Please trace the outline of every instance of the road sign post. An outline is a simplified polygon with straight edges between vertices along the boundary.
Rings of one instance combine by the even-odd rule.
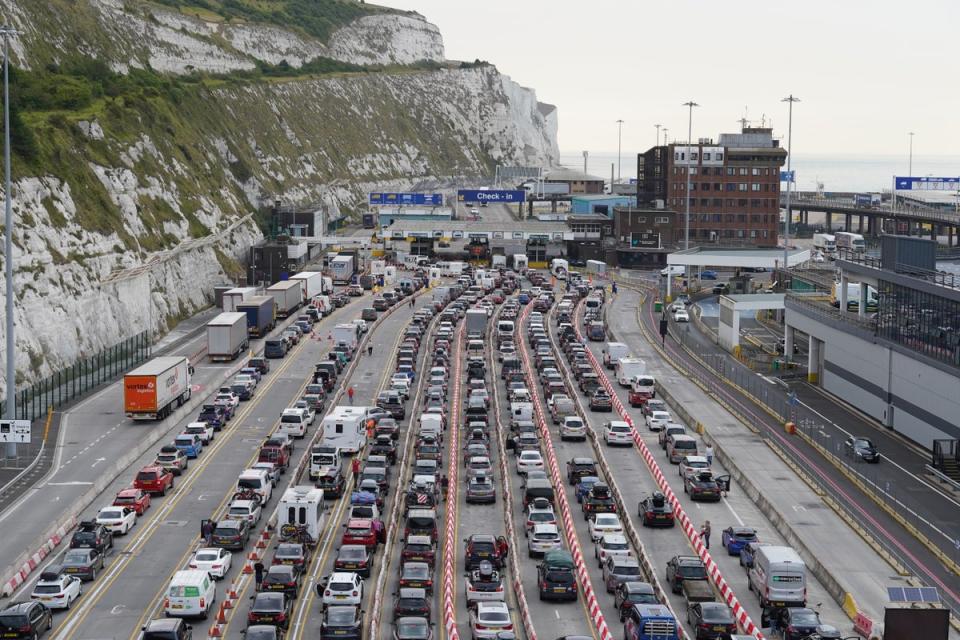
[[[31,444],[32,422],[28,420],[0,420],[0,442],[7,443]]]

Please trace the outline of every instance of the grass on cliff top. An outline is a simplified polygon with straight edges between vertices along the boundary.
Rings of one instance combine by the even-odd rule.
[[[325,43],[333,31],[361,17],[378,13],[401,13],[399,11],[355,0],[153,0],[155,2],[210,21],[253,22],[271,24],[288,29],[298,30]]]

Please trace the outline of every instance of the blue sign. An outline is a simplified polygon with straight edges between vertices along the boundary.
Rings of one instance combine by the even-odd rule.
[[[484,202],[501,203],[513,203],[524,202],[526,199],[526,191],[522,190],[458,190],[458,202],[480,203]]]
[[[895,179],[896,190],[923,190],[946,191],[957,191],[960,187],[960,177],[919,177],[897,176]]]
[[[411,193],[403,192],[371,192],[369,195],[369,205],[423,205],[440,206],[444,203],[442,194]]]
[[[780,171],[780,182],[788,182],[795,183],[795,170],[788,171]]]

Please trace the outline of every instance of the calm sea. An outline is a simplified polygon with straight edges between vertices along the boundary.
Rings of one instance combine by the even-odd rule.
[[[822,182],[826,191],[880,192],[885,189],[889,190],[893,175],[908,175],[908,156],[802,155],[796,153],[791,162],[792,168],[797,174],[797,190],[808,191],[816,190],[817,182]],[[923,156],[915,155],[913,159],[913,175],[918,176],[960,176],[960,155],[946,156]],[[618,158],[616,152],[590,152],[588,160],[587,172],[609,180],[612,164],[616,175]],[[624,151],[621,157],[621,179],[636,178],[637,153]],[[561,155],[561,163],[572,168],[583,169],[582,151],[572,152],[563,151]]]

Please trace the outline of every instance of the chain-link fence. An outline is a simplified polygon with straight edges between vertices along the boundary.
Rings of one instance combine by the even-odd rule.
[[[141,332],[69,367],[58,371],[50,376],[18,392],[16,399],[16,418],[22,420],[33,420],[45,418],[49,407],[56,408],[84,394],[89,390],[115,378],[123,372],[147,360],[151,353],[151,345],[148,332]],[[6,416],[5,403],[0,402],[0,415]]]

